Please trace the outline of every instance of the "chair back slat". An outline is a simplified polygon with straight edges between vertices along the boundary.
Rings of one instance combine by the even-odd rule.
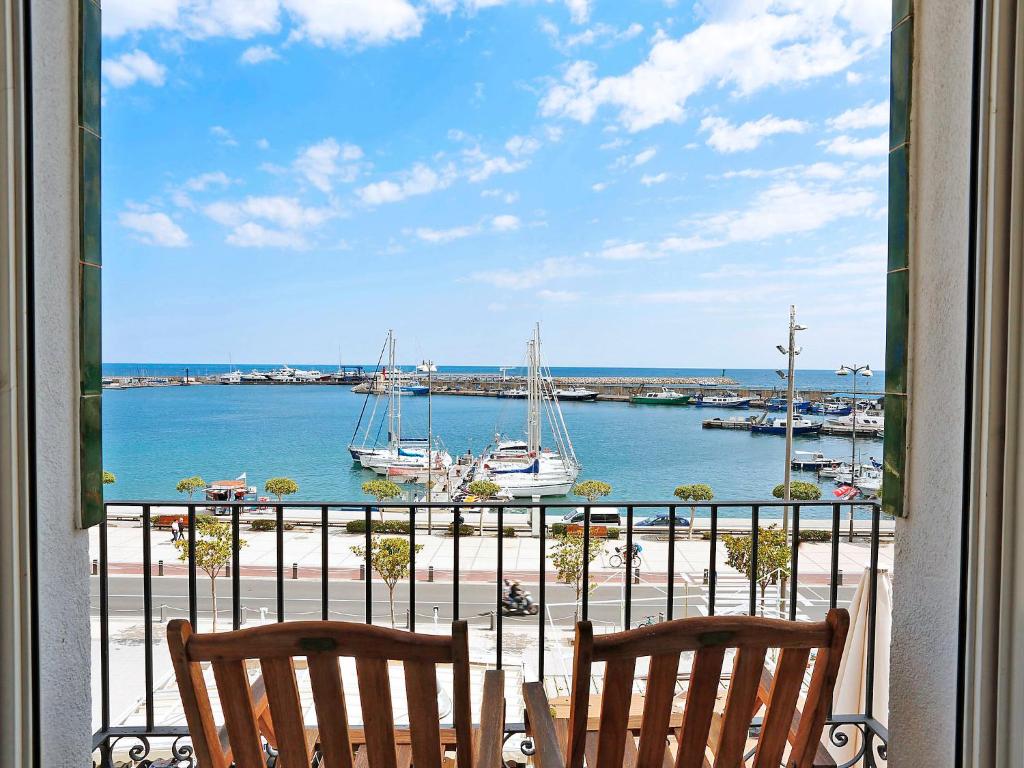
[[[371,658],[356,658],[356,666],[369,768],[397,768],[391,691],[386,660]]]
[[[778,663],[754,760],[754,768],[777,768],[781,763],[805,673],[809,656],[809,649],[798,649],[790,648],[782,651]]]
[[[742,764],[751,719],[757,697],[767,648],[740,648],[736,654],[726,704],[721,733],[715,753],[715,768],[736,768]]]
[[[648,674],[638,751],[638,766],[659,766],[663,764],[666,751],[666,734],[668,733],[678,673],[680,654],[672,653],[651,657]]]
[[[245,662],[240,660],[213,661],[213,671],[228,732],[234,765],[255,766],[264,764],[265,760],[260,738],[251,690],[249,684]]]
[[[725,646],[713,646],[700,649],[695,653],[682,726],[680,732],[676,763],[676,768],[703,768],[706,747],[719,686],[725,651]]]
[[[623,762],[636,659],[631,657],[609,661],[605,673],[603,694],[601,699],[600,722],[597,750],[597,768],[621,768]]]
[[[310,655],[308,659],[310,678],[318,724],[334,723],[334,727],[319,727],[319,733],[321,754],[324,768],[353,768],[353,752],[348,727],[348,718],[338,658],[332,654],[320,653]]]
[[[310,768],[315,742],[322,768],[403,768],[413,763],[419,768],[442,768],[442,730],[439,722],[437,664],[452,664],[453,674],[452,698],[457,766],[472,766],[474,753],[467,623],[453,622],[451,636],[422,635],[374,626],[329,621],[280,623],[224,633],[194,634],[188,621],[174,620],[167,625],[169,648],[197,759],[203,765],[218,768],[265,765],[263,738],[278,750],[280,768]],[[388,661],[403,662],[411,726],[399,740],[395,733]],[[350,729],[339,660],[342,656],[354,659],[363,719],[362,729]],[[317,720],[315,729],[305,723],[294,658],[306,658]],[[223,710],[224,729],[216,724],[203,672],[205,663],[210,663]],[[246,669],[248,661],[259,662],[263,675],[250,685]],[[366,744],[357,753],[353,744]]]
[[[570,694],[569,733],[565,763],[567,768],[583,768],[585,753],[587,727],[589,716],[589,697],[593,656],[594,639],[592,624],[588,621],[577,622],[575,633],[575,649]]]
[[[280,757],[281,768],[308,768],[312,759],[306,742],[301,703],[292,660],[288,657],[262,658],[260,664],[265,685]]]
[[[416,768],[441,768],[441,751],[437,724],[439,719],[437,677],[434,665],[423,662],[410,662],[405,664],[405,683],[410,724],[413,759]]]
[[[751,721],[761,701],[767,706],[754,757],[754,768],[779,768],[789,744],[788,768],[812,768],[835,682],[849,624],[848,612],[833,608],[823,622],[800,622],[752,617],[701,617],[681,619],[623,632],[595,636],[588,621],[577,625],[565,753],[568,768],[600,768],[623,765],[635,755],[636,766],[664,766],[669,760],[665,746],[670,735],[672,703],[680,653],[694,651],[690,682],[676,741],[675,768],[741,768]],[[628,702],[633,665],[638,657],[650,657],[648,684],[637,752],[626,748],[627,721],[621,708],[623,694]],[[600,726],[596,744],[589,743],[587,731],[592,665],[607,662]],[[723,715],[715,714],[725,657],[730,649],[736,652]],[[769,693],[759,690],[768,648],[782,650]],[[797,709],[811,650],[818,650],[802,714]]]

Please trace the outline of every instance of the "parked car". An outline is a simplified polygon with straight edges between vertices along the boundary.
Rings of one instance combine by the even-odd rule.
[[[659,513],[648,517],[637,519],[634,524],[634,527],[669,527],[670,521],[668,513]],[[689,527],[691,522],[687,517],[683,517],[677,511],[675,521],[676,526]]]
[[[621,527],[622,523],[621,517],[618,508],[599,508],[591,510],[590,517],[590,525],[599,525]],[[562,517],[561,522],[568,524],[583,524],[585,516],[585,511],[583,507],[578,507]]]

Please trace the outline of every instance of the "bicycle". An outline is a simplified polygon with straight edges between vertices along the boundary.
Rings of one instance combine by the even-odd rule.
[[[653,615],[648,615],[641,621],[636,624],[636,628],[638,628],[655,625],[657,622]]]
[[[609,563],[612,568],[622,567],[625,562],[625,547],[615,547],[614,552],[609,559]],[[640,552],[642,548],[638,545],[634,545],[632,549],[632,554],[631,561],[632,567],[636,568],[640,567],[641,563]]]

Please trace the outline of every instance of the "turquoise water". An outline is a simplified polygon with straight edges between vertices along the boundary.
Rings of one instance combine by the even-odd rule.
[[[267,477],[284,475],[295,479],[301,488],[295,499],[344,501],[365,499],[359,486],[373,475],[353,465],[346,450],[365,397],[340,386],[304,387],[211,385],[103,391],[104,467],[116,474],[119,482],[106,488],[107,499],[173,499],[177,479],[198,473],[208,481],[233,478],[246,471],[250,483],[261,488]],[[615,488],[611,499],[667,500],[678,483],[709,483],[719,499],[764,499],[784,475],[784,441],[781,437],[701,428],[702,419],[748,413],[707,408],[634,406],[624,403],[566,403],[561,407],[583,468],[582,478],[604,479]],[[475,397],[437,396],[433,398],[433,427],[451,453],[481,451],[497,431],[511,437],[524,436],[525,402]],[[403,397],[404,435],[426,435],[427,397]],[[820,450],[829,456],[849,459],[851,447],[848,438],[796,438],[796,450]],[[881,458],[881,440],[857,439],[860,458]],[[832,485],[825,481],[822,495],[831,499]],[[799,479],[814,481],[814,474],[795,473]]]

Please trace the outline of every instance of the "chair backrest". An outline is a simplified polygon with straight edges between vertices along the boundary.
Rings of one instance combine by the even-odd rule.
[[[367,759],[370,768],[396,768],[396,743],[387,661],[403,661],[409,717],[412,758],[417,768],[440,768],[442,759],[438,704],[437,664],[453,665],[453,715],[458,766],[472,766],[472,736],[467,624],[463,621],[453,622],[451,636],[417,634],[375,626],[333,621],[311,621],[280,623],[224,633],[194,634],[188,620],[172,620],[168,625],[169,648],[198,764],[212,768],[227,768],[231,764],[249,767],[266,765],[260,738],[261,691],[255,696],[247,675],[247,661],[258,660],[281,768],[310,768],[312,756],[303,718],[293,658],[307,658],[323,768],[353,768],[353,738],[348,722],[339,657],[353,657],[355,664]],[[226,727],[227,743],[223,742],[214,718],[201,664],[211,663]]]
[[[753,762],[754,768],[779,768],[788,739],[792,744],[787,766],[810,768],[822,732],[837,675],[849,624],[848,611],[834,608],[823,622],[813,623],[751,617],[701,617],[680,619],[624,632],[595,636],[589,621],[577,624],[566,758],[566,768],[582,768],[585,754],[592,663],[606,662],[595,763],[587,768],[622,768],[637,658],[650,657],[636,763],[640,766],[663,766],[681,653],[694,652],[681,726],[677,732],[676,768],[703,768],[726,651],[736,649],[718,743],[712,747],[715,768],[742,767],[749,726],[762,702],[766,708]],[[760,691],[767,650],[782,649],[767,697]],[[818,649],[799,722],[794,721],[811,649]]]

